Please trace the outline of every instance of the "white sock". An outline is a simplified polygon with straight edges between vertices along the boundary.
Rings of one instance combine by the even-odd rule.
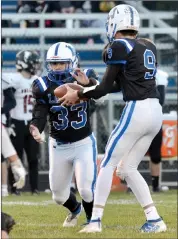
[[[146,218],[148,219],[146,220],[155,220],[161,217],[159,215],[156,208],[154,207],[156,206],[152,206],[144,210]]]
[[[2,188],[3,191],[7,191],[8,187],[6,184],[2,184],[1,188]]]
[[[94,194],[94,205],[97,205],[98,205],[102,207],[97,207],[94,206],[92,216],[92,220],[94,220],[100,218],[100,219],[102,218],[105,205],[111,189],[112,181],[113,174],[114,170],[112,166],[107,166],[102,168],[101,168],[97,178],[96,186]]]
[[[144,207],[153,203],[153,202],[148,185],[142,176],[138,171],[139,170],[133,170],[128,173],[129,176],[126,177],[125,180],[129,186],[136,197],[138,201],[141,205],[143,207]]]
[[[103,215],[104,208],[99,208],[93,207],[92,216],[91,220],[95,220],[99,218],[101,219]]]

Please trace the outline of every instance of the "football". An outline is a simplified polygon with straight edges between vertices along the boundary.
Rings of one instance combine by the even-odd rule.
[[[70,87],[74,90],[79,90],[85,88],[80,85],[72,83],[67,83],[65,84],[60,86],[55,89],[54,92],[55,96],[59,98],[63,97],[67,92],[66,84],[67,85]],[[87,100],[85,99],[87,98],[83,99],[81,100]]]

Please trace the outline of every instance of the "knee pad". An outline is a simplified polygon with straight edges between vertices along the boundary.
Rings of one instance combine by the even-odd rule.
[[[79,193],[82,199],[87,202],[91,202],[93,199],[93,194],[91,189],[79,188],[78,189]]]
[[[52,189],[52,199],[58,204],[62,205],[63,204],[68,200],[70,192],[68,194],[65,190],[65,192],[53,191]]]
[[[159,164],[161,161],[161,156],[156,156],[158,157],[151,157],[151,162],[155,164]]]

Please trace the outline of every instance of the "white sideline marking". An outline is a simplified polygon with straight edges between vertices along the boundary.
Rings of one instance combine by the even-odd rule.
[[[42,206],[55,205],[56,203],[52,200],[48,200],[46,201],[37,202],[27,201],[2,201],[3,206],[4,205],[11,206],[17,205],[30,206]],[[107,204],[114,205],[129,205],[138,204],[137,200],[135,199],[125,200],[127,199],[112,199],[114,200],[109,200],[108,199]],[[153,201],[157,204],[163,204],[169,202],[166,200],[167,201],[159,200],[155,200]],[[173,201],[171,201],[171,205],[166,205],[166,207],[172,207],[176,206],[173,204],[177,204],[177,201],[175,200]]]
[[[54,204],[57,204],[54,201],[50,200],[46,201],[39,202],[23,201],[3,201],[2,204],[5,205],[9,205],[9,206],[13,205],[17,205],[32,206],[46,206]],[[119,200],[109,200],[108,199],[107,204],[115,205],[119,204],[120,205],[137,204],[137,201],[135,199],[133,200],[117,199]]]
[[[36,202],[24,201],[6,201],[1,203],[4,205],[11,205],[9,206],[13,205],[17,205],[32,206],[46,206],[50,205],[55,204],[55,202],[51,200],[47,200],[49,201]]]

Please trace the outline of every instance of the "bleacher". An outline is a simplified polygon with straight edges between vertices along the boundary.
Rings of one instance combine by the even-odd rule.
[[[72,14],[68,15],[64,14],[48,14],[49,19],[62,19],[66,21],[66,28],[44,28],[44,15],[32,14],[15,14],[17,4],[17,0],[9,1],[2,0],[1,4],[2,6],[2,20],[5,20],[9,22],[10,28],[2,28],[2,52],[4,65],[3,66],[4,71],[15,71],[15,56],[18,50],[31,49],[39,50],[43,59],[45,59],[46,52],[50,45],[58,41],[68,41],[73,43],[79,53],[82,67],[93,68],[101,75],[104,73],[105,66],[101,60],[101,56],[102,50],[105,44],[103,41],[103,37],[105,34],[105,29],[97,28],[83,28],[81,29],[77,26],[80,20],[84,19],[91,20],[101,18],[104,22],[108,14]],[[161,68],[169,73],[169,89],[175,91],[176,81],[176,52],[175,47],[177,42],[174,38],[176,30],[174,27],[164,25],[163,19],[173,19],[177,13],[175,12],[147,12],[140,14],[142,20],[140,32],[143,37],[149,37],[154,39],[158,49],[158,56],[160,68]],[[39,29],[25,28],[20,27],[21,22],[26,19],[35,19],[34,16],[40,21]],[[89,38],[94,39],[94,44],[86,44]],[[166,41],[160,41],[165,36],[169,39]],[[144,26],[144,21],[148,21],[148,26]],[[161,23],[162,27],[157,27],[159,22],[162,21]],[[158,20],[158,22],[153,22],[154,18]]]
[[[1,9],[2,13],[16,13],[16,9],[18,0],[10,0],[12,1],[8,0],[10,1],[4,0],[2,0],[1,3]]]

